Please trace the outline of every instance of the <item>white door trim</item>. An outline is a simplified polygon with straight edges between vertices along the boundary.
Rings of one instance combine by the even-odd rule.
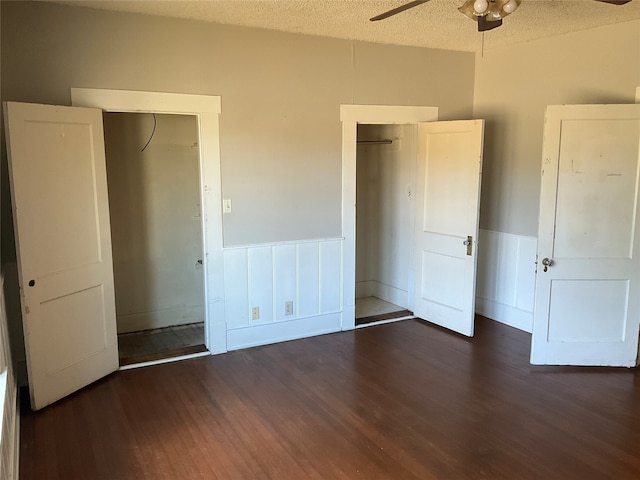
[[[197,117],[198,123],[201,193],[203,243],[204,251],[203,266],[206,273],[204,278],[205,294],[205,344],[211,353],[227,352],[226,327],[224,316],[224,295],[221,185],[220,162],[219,117],[221,110],[221,98],[217,96],[101,89],[71,88],[72,105],[97,108],[111,112],[137,112],[192,115]]]
[[[356,168],[357,124],[413,124],[438,120],[438,107],[418,106],[345,105],[340,105],[340,112],[342,127],[342,234],[344,239],[343,248],[343,304],[341,325],[343,330],[355,329],[355,299],[356,207]]]

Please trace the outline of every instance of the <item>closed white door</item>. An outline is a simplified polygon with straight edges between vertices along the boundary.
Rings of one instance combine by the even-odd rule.
[[[415,289],[414,312],[416,316],[468,336],[473,336],[474,330],[476,268],[477,262],[477,245],[484,123],[483,119],[462,121],[419,123],[419,142],[416,190],[415,245]]]
[[[640,105],[581,105],[577,106],[551,106],[547,108],[544,138],[536,290],[531,355],[531,362],[536,364],[632,366],[636,364],[638,349],[640,313],[640,241],[638,201],[640,126]]]
[[[116,370],[118,361],[110,230],[101,110],[84,108],[28,104],[10,102],[5,104],[6,128],[13,207],[27,364],[32,407],[39,409]]]

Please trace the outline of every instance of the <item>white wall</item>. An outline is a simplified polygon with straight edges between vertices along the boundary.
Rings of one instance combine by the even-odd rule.
[[[477,312],[527,331],[531,329],[535,283],[535,260],[538,219],[545,106],[554,104],[615,103],[633,103],[635,89],[640,83],[640,21],[636,21],[582,31],[503,48],[491,49],[476,57],[474,96],[474,117],[486,119],[481,210],[481,238],[477,292]]]
[[[104,11],[36,2],[2,2],[2,100],[70,104],[70,87],[102,88],[220,95],[223,101],[220,122],[222,195],[232,200],[233,211],[223,216],[224,245],[228,248],[267,248],[283,242],[296,244],[341,237],[341,104],[437,105],[442,119],[469,118],[472,112],[474,55],[456,52],[363,43],[166,18]],[[264,333],[269,326],[248,323],[241,339],[229,341],[229,347],[335,329],[332,312],[318,317],[304,317],[297,322],[278,322],[291,328],[280,334]],[[3,190],[2,231],[3,262],[15,262],[10,210]],[[270,282],[265,290],[251,295],[260,302],[261,311],[269,309]],[[224,320],[233,323],[235,307],[229,303]],[[324,276],[327,285],[339,285],[340,277]]]
[[[409,275],[412,268],[413,222],[414,205],[412,193],[415,187],[416,153],[416,139],[417,129],[415,125],[364,125],[358,125],[358,140],[393,140],[393,144],[359,144],[357,148],[356,224],[356,298],[372,295],[406,308],[410,305],[409,293],[411,280]]]
[[[229,26],[32,2],[11,2],[3,5],[2,99],[68,105],[71,86],[221,95],[222,99],[221,138],[223,196],[233,200],[233,213],[224,217],[224,246],[228,246],[341,236],[341,153],[339,105],[353,103],[439,105],[441,119],[467,118],[472,114],[473,54],[403,47],[377,45]]]
[[[141,153],[153,130],[153,118],[151,114],[124,113],[104,113],[104,124],[115,285],[118,332],[127,332],[204,321],[204,279],[202,265],[197,262],[203,257],[201,219],[197,121],[195,116],[169,115],[156,114],[156,128],[148,147]]]
[[[537,236],[544,114],[545,106],[554,104],[617,103],[634,103],[635,88],[640,84],[640,19],[631,22],[597,28],[487,51],[477,56],[474,93],[474,117],[486,119],[481,216],[481,228],[489,230],[533,237]]]

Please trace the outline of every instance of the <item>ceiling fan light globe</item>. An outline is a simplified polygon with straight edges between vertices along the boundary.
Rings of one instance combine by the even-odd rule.
[[[510,14],[514,12],[518,7],[520,3],[518,0],[510,0],[504,4],[502,8],[502,9],[506,15]]]
[[[458,8],[459,12],[460,12],[470,19],[473,20],[477,20],[478,16],[479,16],[475,11],[473,7],[474,3],[474,0],[466,0],[464,4]]]
[[[475,0],[474,5],[473,3],[473,8],[476,14],[481,15],[485,13],[487,11],[489,4],[487,0]]]

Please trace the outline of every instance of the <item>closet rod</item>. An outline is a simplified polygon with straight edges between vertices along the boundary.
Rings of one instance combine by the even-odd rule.
[[[357,144],[392,144],[393,140],[357,140]]]

